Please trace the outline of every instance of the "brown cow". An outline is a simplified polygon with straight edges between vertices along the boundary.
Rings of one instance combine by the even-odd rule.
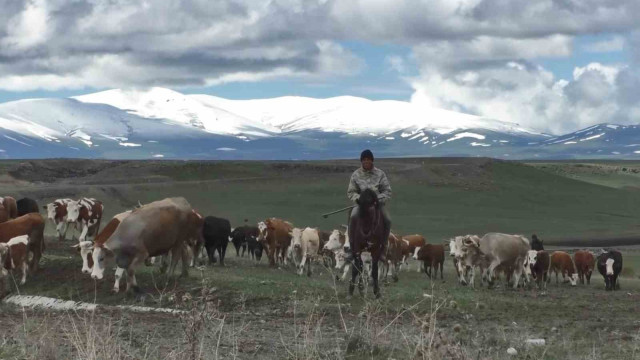
[[[270,265],[271,267],[275,267],[278,261],[285,265],[287,250],[291,243],[292,236],[290,234],[293,229],[293,224],[277,218],[269,218],[264,221],[259,223],[258,226],[260,233],[257,240],[267,249]]]
[[[119,281],[125,269],[127,273],[127,290],[139,291],[135,277],[135,268],[149,257],[163,255],[171,253],[172,260],[169,275],[173,273],[178,260],[182,259],[183,266],[182,275],[187,277],[189,261],[188,240],[194,238],[202,229],[202,222],[185,198],[177,197],[154,202],[146,205],[124,218],[113,234],[103,244],[95,242],[92,256],[94,262],[91,277],[98,280],[103,278],[107,260],[115,260],[117,267],[115,292],[119,292]]]
[[[30,213],[0,224],[0,243],[7,243],[12,239],[21,235],[28,235],[29,239],[28,250],[34,254],[30,264],[30,271],[34,272],[37,270],[40,259],[44,250],[44,220],[39,213]]]
[[[408,245],[397,236],[392,233],[391,232],[388,239],[388,243],[386,255],[386,262],[383,266],[383,271],[385,280],[388,275],[389,271],[391,271],[393,281],[396,282],[398,281],[398,276],[399,270],[404,258],[405,251],[408,251]]]
[[[427,275],[431,278],[435,278],[437,277],[438,264],[440,267],[441,279],[443,279],[443,265],[445,256],[444,255],[444,245],[440,244],[426,244],[419,248],[419,249],[414,256],[414,260],[423,261],[424,265],[424,270]],[[432,268],[433,270],[433,277],[432,276]]]
[[[590,279],[595,266],[595,259],[594,254],[589,251],[581,250],[575,253],[574,256],[575,265],[577,269],[578,276],[581,284],[584,284],[586,279],[587,284],[590,284]]]
[[[4,269],[13,271],[17,269],[20,269],[22,275],[20,283],[21,285],[25,284],[26,280],[28,264],[27,262],[28,248],[28,235],[22,235],[12,239],[7,243],[0,243],[0,249],[0,253],[5,253],[4,261],[0,265],[3,265]],[[3,247],[7,250],[1,250]]]
[[[416,248],[421,247],[427,243],[425,239],[422,235],[416,234],[411,235],[405,235],[401,237],[403,241],[406,245],[406,253],[403,252],[404,258],[403,263],[407,265],[407,269],[409,269],[409,259],[415,255]],[[421,268],[419,265],[416,271],[420,272]]]
[[[528,257],[525,266],[528,266],[533,277],[535,278],[538,288],[546,289],[546,284],[549,278],[549,274],[550,260],[549,253],[543,250],[538,251],[536,250],[528,250]]]
[[[567,276],[572,286],[576,286],[576,284],[578,277],[573,261],[571,257],[568,253],[561,251],[556,251],[551,254],[550,268],[549,272],[555,272],[556,278],[556,285],[558,282],[558,273],[561,273],[563,277],[563,281],[566,281],[565,276]]]

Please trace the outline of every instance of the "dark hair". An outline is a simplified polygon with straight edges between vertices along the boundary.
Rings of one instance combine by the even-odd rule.
[[[360,161],[361,161],[366,158],[368,158],[372,160],[373,162],[374,158],[373,153],[368,149],[367,149],[363,151],[362,152],[360,156]]]

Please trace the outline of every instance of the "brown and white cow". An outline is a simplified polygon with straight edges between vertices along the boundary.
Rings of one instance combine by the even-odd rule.
[[[195,214],[187,200],[181,197],[176,197],[153,202],[133,212],[123,220],[109,239],[102,243],[95,242],[93,252],[93,258],[94,264],[91,275],[92,279],[103,279],[107,260],[115,260],[117,267],[127,271],[127,292],[132,288],[137,291],[137,282],[135,278],[135,268],[149,257],[163,255],[170,252],[172,257],[169,275],[173,273],[178,260],[182,259],[182,275],[187,277],[189,262],[188,240],[196,237],[198,232],[202,231],[200,219]],[[116,271],[116,284],[119,284],[121,273]],[[114,287],[113,291],[118,292],[119,288]]]
[[[548,252],[543,250],[528,250],[528,257],[525,265],[535,280],[539,289],[546,289],[546,285],[549,279],[550,257]]]
[[[571,286],[576,286],[578,275],[573,260],[569,254],[565,252],[561,251],[556,251],[551,254],[550,268],[549,273],[554,272],[556,276],[556,285],[558,282],[558,273],[562,273],[563,281],[567,282],[566,277],[568,277],[568,280],[571,284]]]
[[[16,200],[10,196],[6,196],[4,197],[0,197],[0,223],[8,221],[8,220],[17,218],[18,216]]]
[[[258,224],[259,232],[258,241],[267,249],[270,265],[271,267],[275,267],[278,261],[285,265],[287,249],[291,244],[291,233],[293,226],[291,223],[277,218],[270,218]]]
[[[43,206],[43,207],[47,212],[47,217],[56,227],[56,231],[58,236],[58,240],[62,241],[65,239],[69,224],[67,222],[67,217],[68,213],[67,209],[67,205],[74,200],[66,198],[64,199],[57,199],[53,202]]]
[[[75,223],[81,227],[81,233],[79,237],[79,241],[85,241],[90,230],[92,235],[93,233],[95,239],[99,230],[104,207],[101,201],[91,198],[83,198],[77,201],[73,201],[67,204],[67,223]]]
[[[426,243],[424,236],[417,234],[409,235],[402,236],[402,240],[406,245],[406,250],[407,252],[402,255],[404,255],[404,259],[403,263],[407,265],[407,269],[409,269],[409,261],[415,254],[416,248],[424,246]],[[418,263],[417,270],[419,273],[422,267]]]
[[[386,251],[386,263],[382,264],[382,269],[381,278],[386,280],[386,279],[390,273],[395,283],[399,280],[399,270],[408,250],[408,245],[398,236],[392,233],[389,234],[388,243]]]
[[[595,258],[594,254],[589,251],[583,250],[578,250],[574,255],[574,259],[579,279],[581,284],[584,284],[586,279],[587,284],[590,284],[590,279],[595,266]]]
[[[45,225],[44,220],[39,213],[30,213],[0,224],[0,243],[7,243],[14,238],[23,235],[28,235],[29,240],[28,249],[33,255],[33,256],[29,265],[31,273],[37,271],[39,262],[40,259],[44,250],[44,229]]]
[[[7,274],[7,271],[15,271],[20,270],[22,276],[20,282],[21,285],[25,284],[28,270],[28,244],[29,242],[28,235],[22,235],[13,238],[7,243],[0,243],[0,254],[5,254],[3,261],[0,266],[3,266],[4,273]]]
[[[424,266],[424,270],[429,278],[436,278],[437,276],[438,264],[440,268],[441,278],[443,280],[443,267],[445,255],[444,257],[444,245],[440,244],[426,244],[416,249],[414,259],[415,260],[423,262]]]
[[[104,244],[112,235],[123,220],[133,212],[131,210],[115,215],[105,227],[95,238],[96,243]],[[82,268],[82,273],[89,274],[91,273],[93,266],[93,259],[92,255],[94,243],[90,241],[81,241],[80,243],[72,246],[78,250],[83,261]]]
[[[318,229],[308,227],[303,230],[299,228],[293,228],[290,234],[292,237],[291,243],[294,263],[298,269],[298,274],[303,275],[305,264],[307,267],[307,275],[311,277],[311,263],[317,257],[319,248],[319,238]]]

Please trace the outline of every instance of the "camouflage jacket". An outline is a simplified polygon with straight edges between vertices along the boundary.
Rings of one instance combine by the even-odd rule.
[[[392,193],[390,184],[386,175],[383,171],[375,167],[370,171],[366,171],[361,167],[354,171],[351,177],[347,192],[347,195],[350,200],[354,202],[358,199],[362,190],[369,188],[373,190],[377,194],[379,201],[383,204],[389,201]]]

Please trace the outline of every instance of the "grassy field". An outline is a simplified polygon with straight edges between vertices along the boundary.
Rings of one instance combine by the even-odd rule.
[[[127,304],[176,308],[188,311],[186,315],[138,314],[125,311],[61,312],[22,309],[0,303],[0,358],[166,359],[263,358],[315,359],[320,358],[393,359],[508,359],[507,348],[516,348],[520,359],[637,359],[640,321],[635,315],[640,297],[640,251],[633,246],[623,247],[625,272],[621,291],[606,293],[601,275],[594,274],[591,285],[572,288],[552,281],[547,291],[474,288],[458,286],[451,263],[447,260],[444,281],[429,281],[422,272],[402,271],[399,282],[383,285],[383,299],[374,301],[369,288],[365,296],[346,300],[346,284],[336,283],[329,271],[316,264],[312,278],[296,276],[292,269],[269,269],[265,260],[258,264],[237,256],[230,245],[225,267],[213,266],[192,269],[189,278],[167,278],[152,267],[142,268],[137,278],[145,293],[142,297],[111,293],[112,277],[97,283],[80,273],[80,259],[69,247],[74,243],[53,241],[53,228],[47,224],[47,246],[40,273],[30,275],[27,284],[12,292],[111,305]],[[384,159],[375,161],[389,175],[394,193],[390,209],[396,233],[423,233],[431,243],[456,235],[494,231],[529,234],[536,233],[548,243],[561,248],[566,241],[575,249],[605,241],[615,247],[617,239],[635,239],[640,230],[636,220],[640,207],[640,193],[628,187],[616,188],[573,179],[535,166],[484,159]],[[34,197],[42,204],[59,197],[95,196],[105,203],[105,218],[137,204],[171,196],[185,196],[202,214],[228,217],[234,227],[247,219],[252,223],[273,215],[287,219],[299,226],[316,226],[329,230],[345,222],[344,214],[322,219],[319,214],[348,205],[345,194],[348,178],[357,161],[294,162],[110,162],[50,160],[0,163],[0,183],[6,195]],[[545,338],[546,346],[525,346],[526,339]]]

